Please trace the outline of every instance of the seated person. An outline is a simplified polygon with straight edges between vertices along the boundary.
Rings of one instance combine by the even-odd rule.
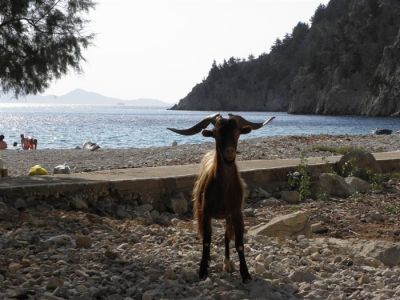
[[[0,135],[0,150],[8,149],[7,148],[7,144],[4,140],[4,135]]]

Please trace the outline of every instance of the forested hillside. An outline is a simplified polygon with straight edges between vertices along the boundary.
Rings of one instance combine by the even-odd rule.
[[[194,87],[190,93],[172,108],[183,110],[254,110],[287,111],[291,113],[388,115],[400,114],[400,0],[331,0],[327,6],[319,5],[309,23],[297,23],[292,32],[281,39],[277,39],[270,51],[255,58],[250,55],[248,59],[231,58],[221,64],[213,64],[206,79]]]

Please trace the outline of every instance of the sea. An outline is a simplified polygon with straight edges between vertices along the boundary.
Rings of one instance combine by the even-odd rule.
[[[181,136],[166,129],[167,127],[180,128],[187,128],[192,126],[203,118],[215,112],[199,111],[173,111],[162,108],[140,108],[121,105],[112,106],[62,105],[51,104],[0,103],[0,134],[5,135],[5,140],[11,149],[14,141],[19,143],[21,133],[38,139],[38,149],[72,149],[78,146],[82,146],[84,142],[89,141],[96,143],[103,148],[139,148],[169,146],[175,141],[179,144],[190,144],[210,142],[210,138],[205,138],[200,134],[192,136]],[[241,137],[242,139],[273,136],[308,135],[328,134],[333,135],[367,135],[377,128],[385,128],[395,131],[400,130],[400,118],[382,117],[295,115],[279,112],[234,112],[253,122],[261,122],[272,116],[277,117],[271,124]],[[228,112],[220,112],[224,115]]]

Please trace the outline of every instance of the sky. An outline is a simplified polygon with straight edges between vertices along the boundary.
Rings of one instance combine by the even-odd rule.
[[[290,32],[299,21],[308,22],[319,4],[327,4],[329,0],[97,0],[97,6],[88,17],[91,22],[87,30],[96,33],[93,45],[83,52],[87,62],[82,63],[83,71],[80,75],[73,71],[51,84],[44,94],[61,95],[78,88],[122,99],[153,98],[172,103],[176,103],[188,94],[194,86],[206,77],[213,61],[220,63],[231,57],[247,58],[251,54],[257,56],[268,51],[275,40]]]

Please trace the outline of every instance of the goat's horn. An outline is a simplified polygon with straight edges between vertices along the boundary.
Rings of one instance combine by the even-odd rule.
[[[167,128],[167,129],[179,134],[184,135],[193,135],[198,133],[202,130],[204,129],[211,123],[215,125],[215,124],[217,117],[221,117],[219,113],[215,113],[217,114],[211,115],[209,116],[204,119],[192,127],[187,129],[183,129]]]
[[[238,125],[239,127],[250,126],[252,130],[255,130],[260,128],[266,125],[272,121],[275,117],[272,117],[265,121],[261,123],[254,123],[249,121],[238,115],[236,115],[229,113],[229,117],[236,120],[238,123]]]

